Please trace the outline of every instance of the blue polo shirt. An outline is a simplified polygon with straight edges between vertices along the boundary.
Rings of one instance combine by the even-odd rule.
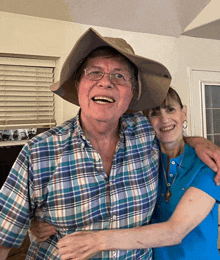
[[[216,186],[214,181],[215,173],[198,158],[193,148],[185,144],[184,155],[182,163],[175,181],[171,188],[172,195],[168,203],[165,202],[166,184],[163,172],[161,167],[159,179],[158,199],[153,218],[153,222],[155,223],[167,221],[171,216],[175,209],[179,201],[189,187],[195,187],[205,192],[216,199],[216,203],[206,218],[193,230],[184,238],[181,244],[175,246],[163,247],[154,249],[154,260],[169,260],[174,259],[201,260],[211,260],[220,259],[220,256],[217,248],[218,230],[218,206],[220,199],[220,186]],[[168,183],[172,184],[183,155],[182,153],[180,156],[170,161],[170,167],[168,179]],[[166,170],[167,159],[166,155],[162,153],[162,158],[164,167]]]

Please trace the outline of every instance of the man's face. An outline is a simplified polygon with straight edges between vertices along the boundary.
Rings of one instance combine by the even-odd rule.
[[[124,61],[119,58],[101,57],[95,57],[97,58],[92,58],[87,61],[86,69],[90,71],[94,74],[100,72],[98,71],[103,71],[105,74],[101,80],[95,81],[90,79],[83,74],[79,82],[78,87],[78,94],[79,104],[81,108],[81,121],[86,120],[96,120],[96,121],[109,123],[118,122],[119,118],[125,113],[128,108],[133,96],[132,82],[130,78],[132,77],[131,72],[128,66]],[[115,84],[110,80],[109,76],[112,72],[117,77],[125,76],[126,79],[125,83],[121,85]]]

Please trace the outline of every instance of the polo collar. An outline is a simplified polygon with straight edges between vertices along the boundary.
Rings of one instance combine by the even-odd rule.
[[[194,149],[187,144],[185,144],[184,151],[184,152],[177,157],[175,158],[170,159],[173,161],[179,166],[180,164],[181,163],[181,168],[190,168],[191,166],[194,162],[194,157],[196,156],[194,152]],[[166,157],[166,154],[162,153],[163,158]],[[183,161],[182,159],[183,155],[184,156]],[[182,164],[181,162],[182,161]]]

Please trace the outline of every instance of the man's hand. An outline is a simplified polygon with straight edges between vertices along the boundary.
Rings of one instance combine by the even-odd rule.
[[[2,245],[0,245],[0,260],[5,260],[7,257],[11,248],[8,248]]]
[[[31,224],[30,228],[31,234],[35,236],[37,238],[38,242],[43,242],[47,240],[52,235],[56,234],[57,231],[55,227],[54,226],[49,224],[45,222],[38,222],[35,218],[31,220]]]
[[[184,139],[188,144],[194,148],[196,152],[198,157],[208,166],[214,171],[218,173],[217,174],[214,179],[217,186],[218,185],[220,184],[220,148],[209,140],[202,137],[184,137]]]

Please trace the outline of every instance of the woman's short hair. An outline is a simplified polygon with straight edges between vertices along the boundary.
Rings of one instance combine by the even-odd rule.
[[[169,104],[170,99],[172,101],[173,101],[177,102],[180,106],[182,110],[183,106],[183,105],[179,95],[172,87],[169,87],[165,100],[162,102],[160,106],[150,109],[143,111],[143,113],[147,116],[149,115],[149,111],[156,111],[161,109],[159,108],[166,108]]]
[[[166,106],[166,104],[169,100],[170,99],[176,101],[180,106],[182,110],[183,106],[183,105],[179,95],[172,87],[169,87],[166,98],[165,99],[161,105],[160,104],[160,108],[162,106]]]

